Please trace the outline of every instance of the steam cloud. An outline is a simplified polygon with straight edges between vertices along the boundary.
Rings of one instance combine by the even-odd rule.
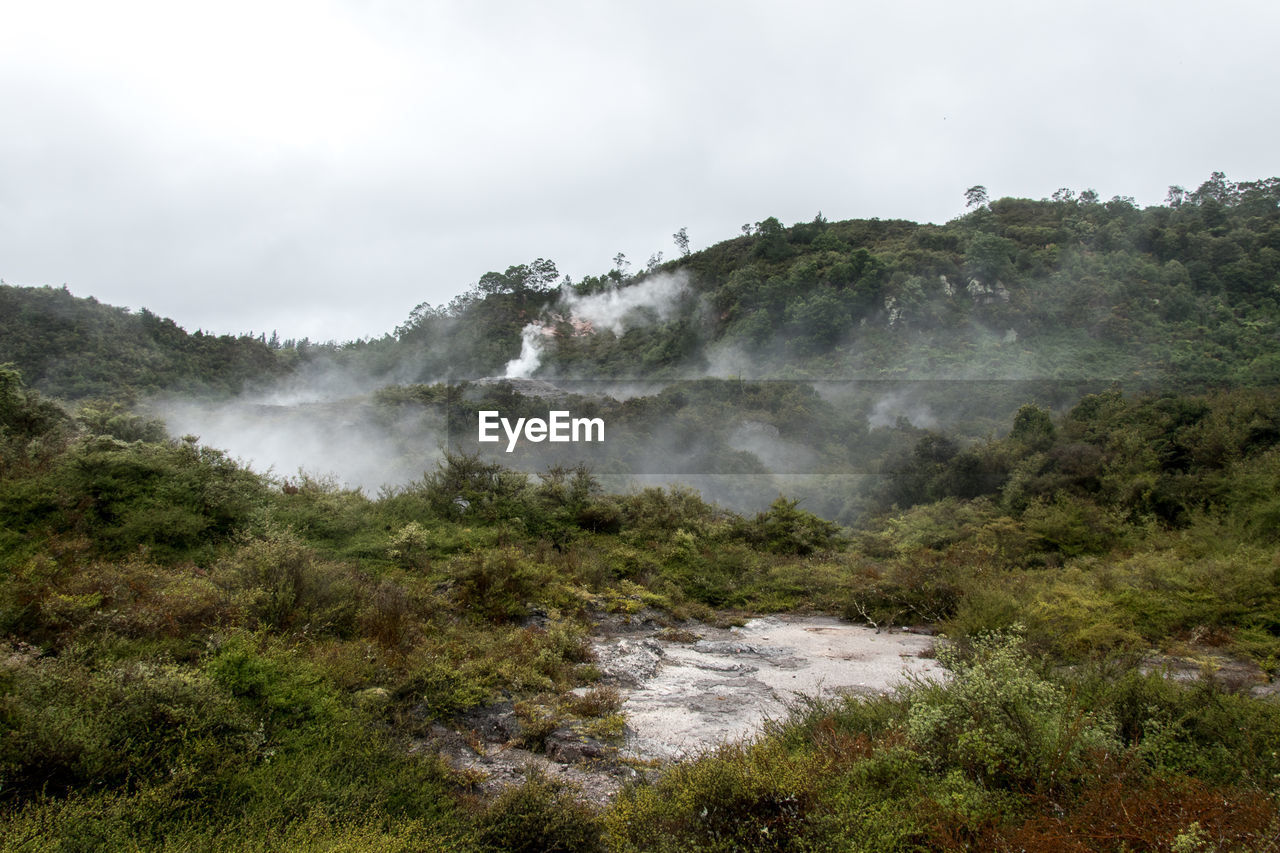
[[[196,435],[204,445],[221,449],[259,473],[288,478],[303,476],[327,480],[373,493],[383,486],[408,483],[436,466],[447,429],[443,419],[416,413],[411,417],[391,418],[379,412],[368,396],[371,390],[397,378],[352,371],[332,364],[314,364],[283,381],[228,400],[157,398],[146,404],[151,414],[162,418],[170,435]]]
[[[668,322],[679,311],[680,299],[689,292],[687,273],[681,271],[675,274],[661,274],[650,277],[639,283],[585,296],[563,290],[558,305],[558,313],[585,330],[598,331],[606,330],[621,336],[627,329],[655,322]],[[510,379],[530,378],[541,364],[544,340],[551,332],[550,322],[527,324],[522,333],[522,347],[520,355],[506,364],[504,377]]]
[[[914,399],[909,393],[895,392],[881,397],[874,405],[872,412],[868,417],[868,426],[872,428],[888,428],[894,426],[899,419],[904,419],[916,428],[933,429],[938,426],[938,420],[928,403]]]
[[[830,365],[834,378],[780,379],[792,355],[782,334],[748,348],[739,344],[707,343],[698,359],[686,365],[683,379],[732,378],[751,383],[777,381],[810,385],[847,425],[835,436],[820,423],[784,434],[765,411],[735,413],[728,403],[719,427],[709,430],[697,406],[628,434],[614,447],[575,446],[571,455],[535,444],[497,462],[532,473],[553,465],[587,463],[607,490],[624,491],[641,486],[682,484],[697,489],[707,499],[741,512],[763,509],[779,492],[804,500],[807,508],[833,518],[855,518],[877,482],[873,460],[915,442],[914,434],[899,428],[934,429],[945,421],[974,436],[1000,427],[1001,416],[984,399],[1024,402],[1033,394],[1003,390],[1009,379],[985,377],[1005,354],[1003,343],[987,341],[990,360],[972,367],[975,376],[882,381],[865,377],[879,368],[863,358],[884,340],[859,345],[860,327],[849,331],[853,348],[845,361]],[[197,434],[205,444],[225,449],[258,470],[289,476],[298,471],[369,491],[411,483],[433,468],[456,439],[438,408],[380,404],[373,392],[387,385],[423,382],[422,367],[412,356],[373,372],[332,360],[313,361],[280,382],[246,392],[234,400],[152,400],[151,410],[165,419],[172,435]],[[699,310],[686,273],[652,275],[638,283],[584,296],[563,289],[553,307],[523,329],[520,355],[506,364],[503,373],[520,395],[553,401],[574,394],[614,401],[658,394],[674,380],[532,380],[548,352],[548,341],[567,320],[575,334],[624,334],[629,330],[675,319],[681,311]],[[905,353],[914,345],[904,328],[894,333]],[[482,379],[467,393],[479,400],[490,386]],[[995,390],[973,387],[983,377],[996,384]],[[433,363],[448,362],[447,353],[434,352]],[[957,393],[957,379],[975,393]]]
[[[538,367],[541,361],[545,326],[535,323],[530,323],[523,328],[522,335],[522,348],[519,356],[507,363],[504,375],[507,379],[529,378]]]

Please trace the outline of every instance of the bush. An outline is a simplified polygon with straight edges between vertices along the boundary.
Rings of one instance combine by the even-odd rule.
[[[111,788],[234,764],[253,744],[253,719],[237,708],[216,683],[197,672],[167,664],[136,663],[98,671],[67,658],[37,658],[32,647],[0,650],[0,800],[62,795],[79,788]]]
[[[1105,716],[1087,711],[1057,684],[1038,675],[1017,633],[992,633],[976,640],[967,655],[957,646],[944,646],[938,650],[939,661],[953,673],[947,683],[919,684],[903,728],[922,757],[938,770],[954,768],[983,784],[1028,792],[1052,792],[1080,780],[1089,750],[1118,750],[1111,722]]]
[[[440,719],[448,719],[462,712],[481,705],[488,701],[491,691],[486,679],[473,672],[474,668],[460,667],[447,660],[432,658],[425,661],[415,669],[398,691],[398,696],[417,703],[417,707],[429,717]]]
[[[486,848],[503,853],[593,853],[604,850],[599,817],[588,807],[577,800],[570,788],[537,772],[530,772],[523,784],[508,788],[487,806],[478,819],[478,838]]]
[[[617,502],[611,499],[599,499],[588,504],[578,511],[576,521],[579,527],[593,533],[616,534],[622,529],[623,521],[622,511]]]
[[[1024,518],[1028,530],[1037,536],[1044,547],[1068,557],[1105,552],[1119,540],[1121,533],[1120,519],[1116,515],[1086,500],[1061,495],[1053,502],[1038,500],[1027,509]]]
[[[754,520],[742,526],[742,537],[751,544],[778,554],[807,555],[815,551],[830,548],[835,542],[839,530],[838,526],[798,507],[798,501],[779,496],[766,512],[757,514]]]
[[[625,790],[607,817],[611,845],[620,850],[785,851],[807,849],[802,845],[811,828],[817,788],[822,776],[815,764],[790,760],[778,742],[767,741],[758,745],[727,746],[694,762],[675,765],[656,786]]]
[[[424,478],[419,488],[435,515],[441,518],[477,517],[489,521],[517,518],[528,514],[534,507],[534,496],[528,475],[507,469],[496,463],[483,461],[479,455],[446,452],[444,461],[437,465],[437,469]]]
[[[456,561],[453,566],[453,575],[456,585],[456,597],[463,606],[491,621],[502,622],[521,618],[527,615],[529,602],[545,591],[547,577],[542,567],[531,565],[519,549],[510,546],[496,550],[478,553]]]
[[[215,578],[247,612],[255,624],[275,630],[304,629],[312,632],[346,634],[354,628],[359,605],[355,581],[346,569],[322,560],[290,530],[269,526],[259,537],[247,539],[233,552],[219,561],[214,570]]]

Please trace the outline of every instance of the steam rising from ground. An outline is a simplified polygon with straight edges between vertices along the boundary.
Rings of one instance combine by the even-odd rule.
[[[607,329],[618,335],[622,334],[627,328],[652,322],[654,318],[661,322],[670,321],[678,309],[679,298],[688,292],[688,274],[681,271],[675,274],[660,274],[649,277],[637,284],[583,296],[569,294],[562,299],[563,306],[570,316],[591,324],[596,330]]]
[[[512,379],[529,378],[540,365],[543,349],[543,342],[545,337],[544,326],[536,323],[529,323],[522,331],[522,348],[519,356],[507,363],[504,374],[505,378]]]
[[[375,493],[385,485],[401,485],[419,478],[441,458],[446,429],[443,418],[432,418],[429,413],[417,412],[412,417],[388,418],[386,412],[375,407],[366,394],[375,387],[372,379],[331,367],[324,371],[315,369],[291,378],[272,389],[261,389],[230,400],[169,399],[150,402],[152,412],[163,419],[171,436],[196,435],[202,444],[224,450],[259,473],[294,479],[304,475]]]
[[[886,428],[895,426],[899,420],[905,420],[915,427],[925,429],[935,429],[938,425],[938,420],[928,403],[916,399],[908,392],[896,391],[887,394],[877,400],[868,418],[868,426],[872,428]]]
[[[829,363],[829,373],[847,373],[843,378],[779,380],[793,362],[788,342],[779,334],[755,347],[710,343],[688,367],[686,379],[733,378],[730,391],[692,383],[688,397],[677,392],[652,407],[637,406],[607,422],[605,445],[524,445],[511,455],[496,454],[492,461],[536,474],[551,465],[588,464],[608,491],[624,491],[644,485],[690,485],[707,499],[741,512],[763,509],[780,493],[805,500],[808,509],[845,521],[858,516],[860,503],[875,490],[880,461],[914,443],[919,429],[958,428],[963,436],[987,435],[1007,424],[1013,405],[1047,396],[1004,379],[872,379],[878,369],[855,360]],[[174,435],[196,434],[204,444],[223,449],[260,472],[289,477],[299,472],[371,492],[417,481],[441,460],[444,449],[485,452],[472,435],[452,435],[439,402],[417,405],[411,392],[376,400],[372,393],[383,386],[422,382],[421,366],[410,356],[393,365],[381,365],[377,376],[336,362],[310,361],[287,379],[229,401],[172,400],[150,404]],[[599,406],[604,413],[632,396],[655,397],[677,380],[535,380],[549,338],[569,325],[574,335],[613,334],[675,319],[680,311],[700,310],[685,273],[652,275],[634,284],[584,296],[563,289],[555,305],[523,329],[521,354],[505,366],[505,381],[476,379],[458,399],[465,406],[514,394],[534,404],[524,414],[542,416],[537,410]],[[810,407],[803,393],[756,393],[752,388],[775,381],[812,386],[823,405]],[[1047,397],[1055,407],[1079,394],[1065,388]],[[647,421],[646,409],[663,413]],[[701,410],[702,393],[711,409]],[[840,425],[826,430],[825,419]]]
[[[682,271],[672,274],[656,274],[638,283],[584,296],[563,290],[557,308],[559,315],[586,333],[607,330],[620,336],[628,329],[656,322],[669,322],[679,310],[680,299],[689,292],[688,274]],[[553,323],[549,320],[527,324],[522,333],[522,347],[520,355],[506,364],[504,376],[509,379],[528,378],[541,366],[544,339],[555,332]]]
[[[732,430],[728,437],[728,445],[734,450],[751,454],[771,472],[784,473],[812,473],[818,460],[817,454],[808,448],[782,438],[777,427],[754,421],[745,421]]]

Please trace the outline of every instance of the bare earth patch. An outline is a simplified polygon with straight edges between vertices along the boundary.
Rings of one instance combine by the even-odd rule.
[[[644,618],[629,623],[606,619],[592,644],[604,684],[617,688],[627,724],[622,744],[604,743],[567,729],[551,733],[539,754],[517,745],[519,726],[509,704],[491,706],[465,715],[452,727],[434,724],[432,735],[415,746],[442,753],[455,768],[474,775],[478,788],[491,794],[522,780],[531,769],[573,785],[586,801],[605,806],[627,780],[659,772],[662,765],[759,733],[768,719],[782,719],[795,698],[888,692],[909,673],[940,678],[944,670],[931,658],[932,637],[913,633],[882,633],[827,617],[773,616],[749,620],[743,627],[726,629],[693,622],[674,629]]]
[[[720,629],[700,625],[688,627],[699,639],[679,643],[647,631],[597,639],[595,651],[606,681],[618,685],[628,726],[623,755],[629,758],[666,761],[682,758],[759,732],[766,720],[783,717],[795,697],[882,693],[891,690],[907,673],[941,676],[942,668],[927,655],[934,641],[929,637],[911,633],[882,633],[827,617],[772,616],[752,620],[740,628]]]

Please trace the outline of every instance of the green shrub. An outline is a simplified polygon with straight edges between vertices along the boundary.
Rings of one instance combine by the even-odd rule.
[[[540,773],[530,772],[523,784],[507,788],[479,814],[477,836],[484,847],[497,853],[593,853],[604,850],[599,816],[575,797],[571,788]]]
[[[529,602],[548,599],[555,590],[556,583],[552,570],[548,567],[533,563],[523,551],[511,546],[477,553],[453,561],[450,568],[455,585],[455,596],[465,608],[494,622],[503,622],[521,618],[527,615]]]
[[[817,768],[804,760],[791,760],[778,742],[766,741],[758,745],[726,746],[697,760],[673,766],[655,786],[625,789],[606,818],[611,846],[619,850],[783,851],[808,849],[803,845],[812,828],[816,789],[822,780]]]
[[[751,521],[742,526],[741,536],[756,547],[780,554],[805,555],[834,546],[839,529],[838,526],[798,507],[798,501],[779,496],[766,512],[760,513]]]
[[[98,669],[67,657],[40,658],[29,648],[4,649],[0,672],[0,800],[64,794],[78,789],[107,788],[168,778],[177,773],[207,772],[224,762],[235,763],[253,742],[254,719],[237,707],[215,681],[198,672],[168,664],[138,662]]]
[[[963,595],[959,596],[954,612],[944,623],[948,635],[960,639],[980,636],[995,631],[1005,630],[1017,622],[1022,610],[1022,603],[1010,584],[989,583],[976,583],[964,590]]]
[[[351,574],[341,566],[324,561],[291,530],[269,525],[259,536],[246,537],[236,549],[218,562],[213,573],[220,586],[231,594],[233,600],[246,610],[253,623],[274,630],[304,629],[312,632],[346,634],[354,628],[359,610],[358,590]]]
[[[420,569],[429,566],[428,553],[430,545],[430,538],[423,526],[416,521],[411,521],[395,532],[387,549],[387,556],[403,569]]]
[[[917,684],[903,730],[922,757],[941,772],[954,768],[984,784],[1027,792],[1051,792],[1079,781],[1090,750],[1116,750],[1119,745],[1107,716],[1089,711],[1057,684],[1037,674],[1017,633],[993,633],[974,641],[967,655],[955,646],[942,646],[938,652],[939,661],[951,671],[951,678],[944,683]]]
[[[1137,671],[1126,671],[1118,676],[1105,675],[1088,686],[1094,694],[1092,704],[1105,709],[1116,721],[1121,738],[1157,774],[1186,774],[1211,783],[1246,786],[1265,791],[1274,791],[1280,775],[1280,705],[1227,693],[1209,682],[1189,686],[1172,681],[1158,673],[1144,675]]]
[[[1119,520],[1115,515],[1086,500],[1059,495],[1056,500],[1049,502],[1041,500],[1032,503],[1023,516],[1028,530],[1038,537],[1043,547],[1069,557],[1084,554],[1103,553],[1118,541],[1121,531]]]
[[[179,557],[208,550],[210,546],[231,536],[267,498],[264,482],[219,451],[195,445],[194,441],[130,444],[107,437],[85,438],[66,455],[54,477],[62,499],[60,510],[47,519],[59,528],[91,536],[104,552],[116,554],[137,550],[140,545],[163,557]]]
[[[461,667],[450,661],[439,658],[430,658],[418,665],[398,690],[398,697],[414,703],[431,718],[448,719],[464,711],[481,705],[489,700],[491,693],[489,679],[476,672],[474,667]]]
[[[577,514],[576,521],[579,527],[592,533],[615,534],[621,531],[623,524],[623,513],[621,508],[615,500],[605,498],[592,501],[581,508]]]

